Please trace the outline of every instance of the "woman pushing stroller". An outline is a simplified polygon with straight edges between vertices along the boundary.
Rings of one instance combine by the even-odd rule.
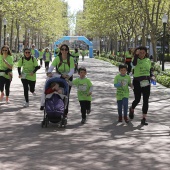
[[[56,57],[53,61],[49,69],[48,68],[47,76],[49,77],[53,77],[52,70],[53,72],[54,68],[56,69],[56,73],[55,77],[59,77],[63,79],[67,79],[67,80],[71,81],[73,80],[74,68],[74,60],[72,56],[69,51],[69,47],[65,44],[62,44],[60,47],[60,52],[58,56],[56,56]],[[69,86],[68,102],[67,107],[65,110],[65,117],[67,117],[68,111],[69,99],[69,95],[71,90],[71,86]]]

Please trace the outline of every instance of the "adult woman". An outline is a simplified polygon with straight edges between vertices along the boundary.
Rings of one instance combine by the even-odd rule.
[[[58,76],[64,79],[69,79],[71,81],[73,80],[74,68],[74,60],[69,51],[69,47],[65,44],[62,44],[60,47],[60,52],[58,56],[56,56],[56,57],[53,61],[49,69],[47,74],[48,74],[49,77],[52,76],[51,72],[52,72],[55,67],[56,69],[57,76]],[[68,110],[68,104],[67,107],[65,111],[65,115],[67,118]],[[69,92],[70,94],[71,87],[70,85],[69,88]]]
[[[31,49],[27,48],[25,48],[24,51],[24,55],[18,62],[18,70],[19,78],[21,78],[21,81],[23,85],[24,91],[24,95],[26,103],[25,102],[24,107],[29,107],[29,97],[28,92],[30,88],[30,92],[34,95],[36,95],[34,91],[35,91],[36,77],[36,72],[40,67],[38,65],[36,58],[31,55]],[[22,66],[22,70],[21,72],[21,68]]]
[[[50,61],[52,61],[52,55],[49,51],[49,50],[48,46],[45,50],[44,54],[43,55],[43,59],[45,64],[45,68],[47,72],[49,68],[49,66]]]
[[[135,100],[133,101],[132,105],[129,109],[129,118],[132,119],[134,118],[134,110],[140,101],[141,97],[141,94],[143,94],[143,108],[142,106],[143,117],[141,120],[141,124],[144,125],[148,125],[148,123],[146,121],[146,117],[148,109],[148,105],[150,93],[150,80],[154,78],[151,72],[151,62],[149,58],[147,58],[147,48],[142,46],[140,48],[139,46],[135,52],[134,59],[132,63],[134,67],[134,77],[133,81],[134,91]]]
[[[4,88],[5,86],[6,98],[6,103],[10,102],[9,101],[10,86],[12,78],[12,72],[13,62],[13,58],[10,50],[8,46],[6,45],[5,45],[1,48],[0,61],[0,90],[1,92],[0,101],[2,101],[4,96]]]

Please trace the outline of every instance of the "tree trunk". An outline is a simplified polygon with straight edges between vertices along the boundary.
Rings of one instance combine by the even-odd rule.
[[[154,62],[157,62],[157,54],[156,43],[157,45],[156,39],[153,39],[152,41],[153,55]]]
[[[157,44],[157,40],[155,34],[156,36],[156,31],[155,30],[157,29],[153,29],[151,33],[150,31],[151,40],[153,53],[153,58],[154,62],[157,62],[157,49],[156,48]]]
[[[0,15],[0,48],[2,46],[1,41],[2,43],[1,39],[2,41],[2,15]]]
[[[10,41],[10,48],[12,51],[12,46],[13,40],[12,42],[13,38],[13,27],[14,19],[12,17],[11,24],[11,28]]]

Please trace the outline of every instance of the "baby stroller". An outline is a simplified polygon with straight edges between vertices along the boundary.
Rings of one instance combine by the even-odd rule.
[[[68,83],[65,81],[66,80],[61,78],[55,77],[48,80],[45,85],[45,90],[49,88],[51,83],[54,82],[58,83],[63,90],[63,94],[59,94],[55,92],[54,92],[50,94],[45,95],[44,115],[44,117],[41,125],[46,128],[50,121],[52,123],[57,123],[59,126],[60,127],[64,126],[65,127],[67,123],[67,119],[64,114],[68,103],[69,88]]]

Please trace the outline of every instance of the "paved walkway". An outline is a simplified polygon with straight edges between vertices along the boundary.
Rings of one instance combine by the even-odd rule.
[[[40,97],[45,79],[45,72],[44,68],[38,71],[37,76],[37,83],[36,88],[37,96],[35,97],[30,94],[30,108],[25,108],[22,107],[24,97],[21,83],[16,71],[14,71],[14,78],[11,87],[11,104],[7,105],[4,103],[0,103],[0,170],[169,170],[170,164],[170,114],[169,116],[170,95],[165,91],[168,89],[160,85],[152,86],[152,90],[150,100],[148,118],[149,126],[140,126],[141,112],[141,104],[135,109],[135,119],[127,125],[126,123],[117,123],[117,108],[115,96],[116,89],[113,86],[113,77],[118,73],[118,68],[106,62],[94,59],[85,58],[84,62],[80,61],[80,65],[86,66],[88,71],[88,76],[92,81],[94,85],[92,108],[92,112],[88,117],[87,123],[83,125],[80,124],[80,109],[79,104],[76,98],[76,89],[72,88],[71,94],[69,116],[67,128],[57,128],[55,124],[51,124],[46,128],[41,128],[40,124],[43,118],[43,113],[39,110],[40,102]],[[133,99],[133,94],[130,90],[130,104]]]

